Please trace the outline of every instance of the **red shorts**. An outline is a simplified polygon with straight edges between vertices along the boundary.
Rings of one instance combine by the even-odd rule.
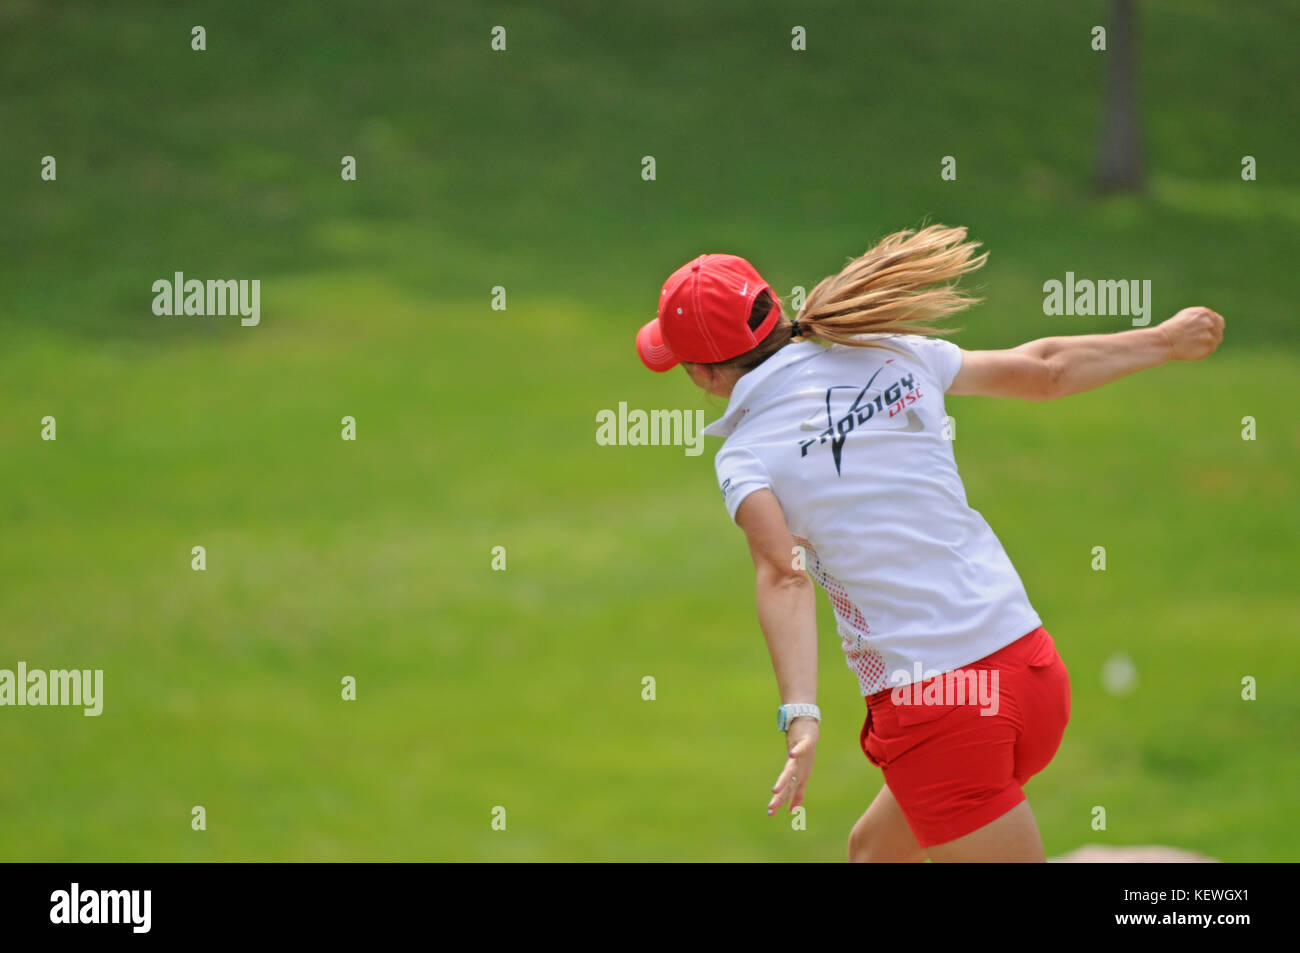
[[[886,784],[900,806],[921,848],[946,843],[979,829],[1018,805],[1025,797],[1021,786],[1049,763],[1060,745],[1070,712],[1069,676],[1049,633],[1041,627],[983,659],[915,685],[881,691],[866,698],[868,712],[859,737],[866,758],[882,769]]]

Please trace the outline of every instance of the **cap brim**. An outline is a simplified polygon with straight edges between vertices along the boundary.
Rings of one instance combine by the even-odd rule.
[[[665,372],[678,365],[681,361],[664,342],[659,322],[657,318],[644,325],[637,334],[636,343],[638,353],[643,363],[651,370],[657,372]]]

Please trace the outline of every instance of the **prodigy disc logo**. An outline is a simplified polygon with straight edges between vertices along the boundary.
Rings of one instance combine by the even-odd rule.
[[[924,429],[924,423],[911,407],[923,396],[910,373],[883,388],[873,388],[873,384],[890,361],[877,370],[862,388],[855,385],[835,385],[826,389],[824,415],[820,413],[800,424],[802,430],[820,430],[817,436],[800,442],[800,457],[806,457],[811,446],[829,444],[837,476],[841,474],[843,449],[848,434],[855,431],[876,433],[903,432],[918,432]],[[888,426],[881,423],[895,418],[895,426]],[[875,420],[876,425],[866,426]]]

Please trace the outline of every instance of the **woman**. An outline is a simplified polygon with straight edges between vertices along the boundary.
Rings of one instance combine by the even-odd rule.
[[[1042,338],[1009,350],[965,351],[938,337],[937,321],[975,302],[956,288],[957,278],[984,265],[964,229],[936,226],[893,234],[814,288],[794,321],[786,318],[772,289],[746,260],[727,255],[703,255],[674,272],[661,291],[658,315],[637,333],[638,352],[649,369],[662,372],[681,363],[698,387],[729,400],[725,414],[704,432],[727,438],[716,457],[716,471],[728,511],[747,538],[756,569],[757,610],[782,699],[777,726],[786,733],[787,758],[767,810],[802,804],[817,744],[815,605],[809,574],[825,589],[833,605],[848,665],[856,674],[868,708],[860,736],[863,753],[883,771],[885,785],[849,834],[850,861],[1044,861],[1041,838],[1021,786],[1055,756],[1070,714],[1067,671],[1003,548],[982,516],[968,506],[953,456],[944,394],[1047,400],[1092,389],[1128,374],[1172,360],[1201,360],[1222,340],[1223,318],[1206,308],[1186,308],[1156,327],[1105,334]]]

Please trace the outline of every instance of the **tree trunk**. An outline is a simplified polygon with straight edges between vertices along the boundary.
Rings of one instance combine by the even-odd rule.
[[[1136,27],[1135,0],[1112,0],[1107,40],[1107,86],[1096,184],[1102,191],[1136,191],[1142,189],[1143,175],[1136,93]]]

